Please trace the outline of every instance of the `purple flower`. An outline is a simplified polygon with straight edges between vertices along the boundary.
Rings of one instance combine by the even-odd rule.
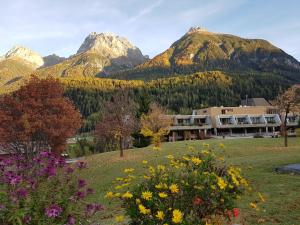
[[[90,216],[97,212],[102,210],[104,209],[102,205],[94,203],[90,203],[92,204],[87,204],[86,207],[86,215]]]
[[[66,225],[74,225],[76,222],[75,218],[73,216],[69,216],[68,219],[68,221]]]
[[[86,181],[82,179],[78,179],[78,187],[81,188],[85,186],[86,185]]]
[[[41,151],[39,154],[40,156],[46,158],[52,155],[51,154],[51,153],[47,151]]]
[[[14,176],[10,177],[9,182],[11,185],[16,185],[21,182],[21,176],[17,175],[12,175]]]
[[[70,174],[74,172],[74,169],[70,167],[69,166],[66,170],[66,173],[69,174]]]
[[[77,194],[77,198],[80,199],[84,198],[86,196],[85,193],[86,192],[78,191]]]
[[[59,205],[55,204],[53,204],[49,206],[45,209],[45,215],[49,217],[50,218],[55,218],[59,216],[63,210],[62,209]]]
[[[22,188],[21,188],[17,190],[16,194],[18,198],[26,198],[28,195],[28,191],[26,189]]]
[[[94,194],[95,193],[94,189],[90,188],[87,188],[86,192],[89,196],[89,194]]]
[[[31,221],[31,217],[29,215],[25,215],[23,218],[23,222],[26,224],[27,224]]]
[[[0,204],[0,211],[5,210],[3,209],[7,209],[6,208],[4,204]]]
[[[81,161],[80,161],[76,163],[77,168],[81,169],[86,168],[86,163]]]

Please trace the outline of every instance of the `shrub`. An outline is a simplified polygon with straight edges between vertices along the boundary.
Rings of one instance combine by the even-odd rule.
[[[235,202],[244,192],[249,183],[241,176],[240,169],[232,166],[226,167],[210,150],[204,150],[199,153],[193,153],[185,155],[181,158],[175,158],[171,155],[167,156],[169,163],[165,165],[149,166],[146,173],[132,184],[130,183],[135,177],[132,173],[133,169],[127,169],[123,172],[130,173],[127,176],[116,179],[117,183],[116,190],[121,191],[117,193],[108,192],[106,198],[112,198],[116,197],[121,199],[127,215],[130,219],[130,224],[135,225],[147,225],[180,224],[184,225],[193,224],[204,224],[209,223],[220,224],[224,224],[224,221],[238,216],[238,210]]]
[[[0,162],[0,224],[4,224],[8,225],[17,224],[48,225],[53,224],[60,225],[83,224],[90,224],[90,219],[92,215],[98,211],[102,210],[102,206],[98,204],[86,202],[85,198],[93,193],[93,190],[87,187],[86,181],[80,178],[77,174],[87,166],[82,161],[72,166],[67,165],[63,158],[54,155],[48,152],[44,151],[38,154],[30,161],[26,161],[24,156],[13,156]]]

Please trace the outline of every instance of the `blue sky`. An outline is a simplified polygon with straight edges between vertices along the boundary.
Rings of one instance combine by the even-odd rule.
[[[0,54],[4,54],[14,45],[19,44],[29,47],[43,55],[55,53],[62,56],[68,56],[75,53],[86,36],[91,32],[105,32],[109,31],[128,38],[132,43],[141,49],[143,53],[152,57],[166,49],[175,41],[181,37],[192,26],[201,26],[211,31],[232,34],[249,38],[261,38],[269,41],[293,56],[300,61],[300,1],[294,0],[106,0],[0,0]]]

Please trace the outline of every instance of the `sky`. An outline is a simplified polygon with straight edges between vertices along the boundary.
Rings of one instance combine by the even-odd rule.
[[[186,33],[190,27],[195,26],[203,27],[212,32],[226,33],[248,38],[257,38],[266,39],[300,61],[300,1],[296,0],[104,0],[0,0],[0,55],[4,54],[15,45],[22,45],[30,48],[44,56],[54,53],[66,57],[76,53],[86,36],[92,32],[112,32],[120,36],[126,37],[130,42],[141,49],[142,53],[151,57],[165,50],[174,42]]]

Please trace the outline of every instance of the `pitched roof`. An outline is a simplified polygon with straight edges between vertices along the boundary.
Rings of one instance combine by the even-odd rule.
[[[241,103],[242,105],[251,106],[269,106],[271,105],[266,99],[262,98],[247,98],[249,99],[242,100]]]

